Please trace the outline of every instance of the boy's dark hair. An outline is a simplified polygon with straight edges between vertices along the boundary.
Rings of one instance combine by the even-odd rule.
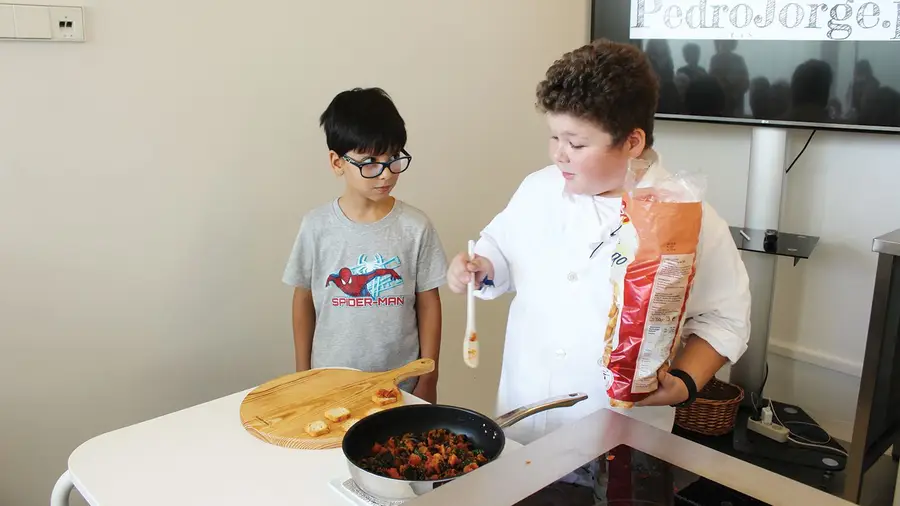
[[[825,61],[814,59],[810,59],[796,67],[791,80],[792,100],[795,105],[811,105],[825,108],[828,104],[833,77],[831,66]]]
[[[653,124],[659,96],[659,82],[645,54],[637,46],[601,39],[563,55],[547,70],[545,78],[537,87],[537,106],[543,112],[569,114],[593,122],[602,128],[612,137],[614,145],[621,145],[636,128],[645,131],[647,146],[653,146]]]
[[[699,45],[695,43],[688,43],[683,46],[682,51],[682,55],[686,62],[690,64],[694,64],[699,62],[700,55],[701,53],[701,49]]]
[[[343,157],[349,150],[374,156],[399,153],[405,146],[407,141],[407,134],[404,121],[388,94],[380,88],[355,88],[337,94],[320,117],[320,126],[324,128],[328,148]]]

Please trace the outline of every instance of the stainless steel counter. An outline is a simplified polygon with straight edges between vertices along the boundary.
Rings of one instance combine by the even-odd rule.
[[[873,240],[873,251],[879,253],[887,254],[895,256],[900,256],[900,229],[894,231],[876,238]]]
[[[564,427],[525,447],[512,452],[507,456],[406,504],[428,506],[454,506],[465,505],[507,506],[516,504],[564,476],[574,469],[620,445],[624,444],[688,471],[774,506],[785,505],[847,506],[849,502],[692,442],[615,412],[603,409],[571,425]]]

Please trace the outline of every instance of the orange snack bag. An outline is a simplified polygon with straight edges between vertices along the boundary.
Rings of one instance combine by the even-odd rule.
[[[633,189],[623,196],[620,215],[622,227],[617,235],[618,243],[613,255],[610,282],[613,294],[605,340],[603,376],[611,407],[629,408],[658,388],[658,372],[671,361],[680,344],[686,306],[693,282],[702,218],[701,185],[690,177],[676,175],[654,183],[651,187]]]

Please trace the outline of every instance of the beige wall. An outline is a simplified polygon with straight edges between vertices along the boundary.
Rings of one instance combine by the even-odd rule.
[[[341,190],[327,170],[317,116],[337,89],[378,84],[392,93],[409,124],[414,169],[404,176],[396,194],[431,214],[450,254],[461,248],[503,204],[523,175],[545,164],[544,126],[532,107],[535,82],[555,56],[587,40],[585,0],[413,0],[324,2],[203,0],[87,0],[89,42],[82,45],[2,42],[0,51],[0,385],[0,506],[43,505],[72,448],[94,435],[246,388],[290,370],[289,292],[278,280],[301,214]],[[892,137],[819,133],[788,177],[783,229],[823,237],[814,257],[796,267],[780,263],[772,332],[773,358],[769,392],[778,400],[797,401],[838,436],[849,437],[875,266],[870,238],[900,226],[896,140]],[[709,199],[732,225],[743,221],[749,129],[662,122],[658,127],[659,147],[670,167],[703,169],[710,177]],[[465,369],[458,357],[463,321],[461,299],[445,294],[445,341],[441,401],[489,410],[494,399],[506,303],[482,304],[479,321],[486,359],[477,371]],[[790,134],[792,154],[803,146],[805,131]]]
[[[532,107],[535,84],[555,57],[587,40],[584,0],[410,0],[372,1],[97,0],[86,2],[90,42],[83,45],[0,42],[0,385],[0,505],[44,505],[73,448],[94,435],[246,388],[291,370],[290,291],[279,280],[302,213],[341,191],[326,165],[326,151],[316,118],[335,92],[349,87],[380,85],[391,93],[408,122],[414,165],[402,178],[396,195],[424,209],[435,220],[449,253],[460,249],[503,205],[522,176],[546,163],[543,123]],[[442,400],[488,410],[493,400],[505,314],[504,302],[483,307],[479,323],[486,345],[484,366],[475,373],[464,368],[460,355],[464,318],[460,299],[447,294]]]

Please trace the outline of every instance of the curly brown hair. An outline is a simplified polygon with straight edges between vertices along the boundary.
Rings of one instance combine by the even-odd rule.
[[[565,54],[547,70],[545,78],[537,87],[537,107],[543,112],[567,114],[594,122],[612,137],[614,145],[620,145],[636,128],[645,131],[647,146],[653,146],[653,124],[659,96],[659,82],[647,58],[639,48],[633,45],[600,39]]]

